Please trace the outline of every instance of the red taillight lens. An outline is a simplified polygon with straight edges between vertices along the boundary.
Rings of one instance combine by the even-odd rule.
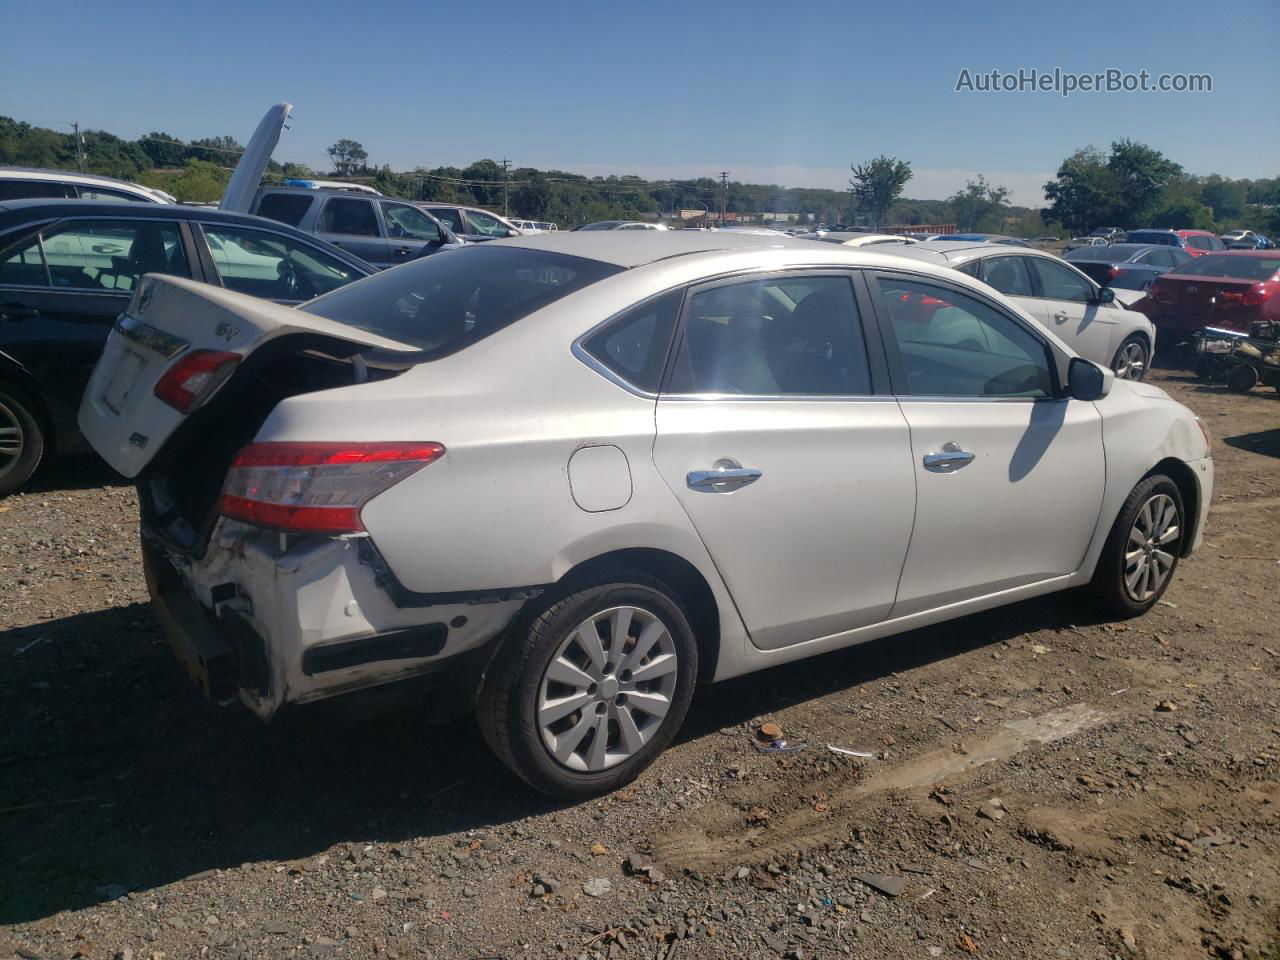
[[[267,442],[251,444],[237,453],[224,484],[218,509],[224,516],[262,527],[297,533],[344,533],[364,530],[359,511],[366,502],[446,453],[439,443],[398,442],[394,443]]]
[[[178,360],[157,382],[154,389],[155,396],[184,414],[189,413],[207,400],[233,373],[241,358],[238,353],[204,350],[196,350]]]
[[[1116,278],[1120,275],[1121,271],[1118,267],[1113,265],[1109,268],[1108,272],[1110,279],[1114,280]]]
[[[1259,282],[1254,284],[1244,294],[1241,301],[1243,306],[1251,306],[1263,304],[1280,289],[1280,283]]]

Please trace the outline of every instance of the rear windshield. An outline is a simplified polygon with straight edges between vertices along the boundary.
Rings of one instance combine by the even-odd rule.
[[[1132,243],[1177,246],[1180,239],[1175,235],[1170,233],[1138,231],[1133,231],[1126,234],[1126,241]]]
[[[1185,275],[1224,277],[1244,280],[1263,281],[1270,279],[1280,268],[1280,258],[1214,255],[1208,254],[1199,257],[1179,267],[1175,268],[1174,272]]]
[[[593,260],[508,246],[477,245],[441,252],[357,282],[312,301],[299,309],[414,346],[437,357],[452,354],[556,301],[620,271],[621,267]]]

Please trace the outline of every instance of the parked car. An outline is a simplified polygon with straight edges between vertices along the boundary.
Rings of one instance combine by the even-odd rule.
[[[1194,258],[1189,252],[1181,248],[1153,245],[1118,243],[1099,247],[1086,247],[1067,252],[1064,258],[1100,285],[1109,287],[1116,291],[1145,291],[1159,275],[1179,267]],[[1122,297],[1119,292],[1116,297],[1130,304],[1137,301],[1138,297]]]
[[[81,410],[81,425],[113,467],[139,480],[143,552],[152,596],[176,652],[214,701],[240,701],[264,720],[288,705],[419,677],[440,710],[475,710],[486,740],[509,767],[540,790],[572,798],[595,795],[631,781],[673,740],[698,682],[724,679],[1040,594],[1085,585],[1117,616],[1141,615],[1160,599],[1180,560],[1200,543],[1214,476],[1207,432],[1191,412],[1154,387],[1115,381],[989,287],[953,270],[859,250],[720,233],[564,233],[470,247],[375,276],[293,311],[174,278],[148,278],[98,366]],[[264,379],[282,388],[265,396],[253,388]],[[154,346],[181,343],[184,351],[167,357]]]
[[[298,303],[373,273],[371,265],[293,229],[264,219],[207,208],[151,203],[129,204],[64,200],[26,200],[0,203],[0,496],[20,488],[44,458],[85,449],[75,418],[83,390],[113,324],[129,302],[143,273],[171,274],[286,303]]]
[[[906,247],[888,247],[877,250],[950,267],[979,279],[1010,299],[1085,358],[1110,368],[1119,378],[1140,380],[1145,376],[1153,357],[1156,339],[1154,326],[1144,314],[1127,309],[1109,287],[1102,286],[1073,266],[1047,252],[990,244],[961,244],[953,242],[933,241]]]
[[[377,197],[337,190],[290,187],[261,187],[252,203],[251,212],[291,226],[342,249],[381,269],[462,245],[448,227],[417,205],[393,198]]]
[[[520,235],[520,231],[514,224],[495,213],[477,208],[459,205],[432,202],[418,204],[435,218],[448,227],[453,234],[469,243],[481,242]]]
[[[1178,343],[1205,326],[1245,333],[1249,332],[1251,324],[1258,321],[1280,321],[1280,251],[1225,251],[1197,258],[1158,278],[1152,286],[1148,300],[1142,306],[1162,333]]]
[[[61,170],[15,167],[0,167],[0,201],[47,198],[76,198],[88,201],[117,201],[155,203],[177,203],[172,196],[160,190],[109,177]]]
[[[908,245],[918,242],[915,238],[902,235],[879,234],[855,232],[827,232],[804,234],[801,239],[810,239],[850,246],[870,246],[890,244],[897,245]]]
[[[1251,242],[1257,239],[1257,235],[1254,231],[1241,229],[1230,231],[1220,235],[1219,239],[1228,247],[1237,242]]]
[[[1274,245],[1272,241],[1265,236],[1256,233],[1253,237],[1240,240],[1233,241],[1227,244],[1227,249],[1261,250],[1274,249]]]
[[[357,183],[301,178],[287,178],[282,181],[283,185],[308,189],[324,189],[345,192],[352,192],[375,196],[383,196],[382,192],[371,186]]]
[[[1022,239],[1004,235],[977,233],[954,233],[956,234],[938,235],[932,242],[961,242],[970,244],[975,243],[985,243],[1029,247],[1028,242]]]
[[[1121,228],[1112,226],[1113,227],[1101,227],[1092,231],[1088,236],[1100,238],[1107,243],[1117,242],[1124,236],[1126,231]]]
[[[1125,243],[1150,244],[1176,247],[1185,250],[1194,257],[1206,253],[1224,250],[1225,246],[1219,238],[1208,231],[1189,230],[1141,229],[1128,232],[1125,237]]]
[[[624,230],[641,230],[664,231],[669,229],[664,224],[636,221],[612,220],[610,221],[601,221],[583,225],[573,228],[577,231]]]
[[[1088,236],[1086,237],[1078,237],[1070,239],[1066,244],[1064,248],[1064,252],[1070,252],[1076,249],[1087,247],[1100,246],[1108,246],[1108,241],[1101,237]]]
[[[511,222],[516,228],[520,230],[522,235],[532,235],[540,233],[554,232],[559,230],[558,223],[552,222],[513,219]]]

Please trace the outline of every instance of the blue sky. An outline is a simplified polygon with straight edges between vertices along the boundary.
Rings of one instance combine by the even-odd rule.
[[[593,174],[632,173],[655,179],[731,172],[733,179],[844,188],[849,164],[885,153],[911,161],[916,174],[905,195],[943,198],[979,172],[1011,189],[1014,202],[1043,204],[1039,187],[1075,148],[1127,137],[1151,144],[1195,174],[1274,177],[1280,168],[1280,2],[1276,0],[1170,0],[1136,7],[1097,0],[924,2],[594,2],[284,2],[115,0],[107,10],[74,3],[9,1],[0,5],[6,43],[0,66],[0,114],[63,130],[72,121],[131,137],[158,129],[183,138],[230,134],[244,142],[269,104],[286,99],[296,106],[275,158],[323,165],[326,147],[342,136],[362,141],[373,162],[399,168],[465,163],[484,157]],[[1212,74],[1212,93],[956,93],[959,71],[1055,69],[1082,73],[1115,69]]]

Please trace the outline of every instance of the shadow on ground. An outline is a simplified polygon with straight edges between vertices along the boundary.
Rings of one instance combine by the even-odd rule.
[[[127,486],[132,482],[117,473],[96,455],[87,454],[57,458],[44,463],[22,490],[29,495],[67,490],[95,489],[107,486]]]
[[[0,924],[29,921],[98,901],[106,884],[139,892],[216,868],[308,857],[341,842],[392,842],[505,823],[555,809],[557,804],[521,785],[491,756],[470,721],[433,728],[418,709],[358,719],[329,705],[300,708],[265,727],[240,709],[219,709],[205,704],[174,661],[146,605],[136,603],[0,633],[0,850]],[[680,736],[685,742],[756,716],[1037,629],[1083,623],[1078,597],[1064,595],[1022,603],[701,689]]]
[[[1280,459],[1280,428],[1276,428],[1252,433],[1223,438],[1222,442],[1229,446],[1249,452]]]

